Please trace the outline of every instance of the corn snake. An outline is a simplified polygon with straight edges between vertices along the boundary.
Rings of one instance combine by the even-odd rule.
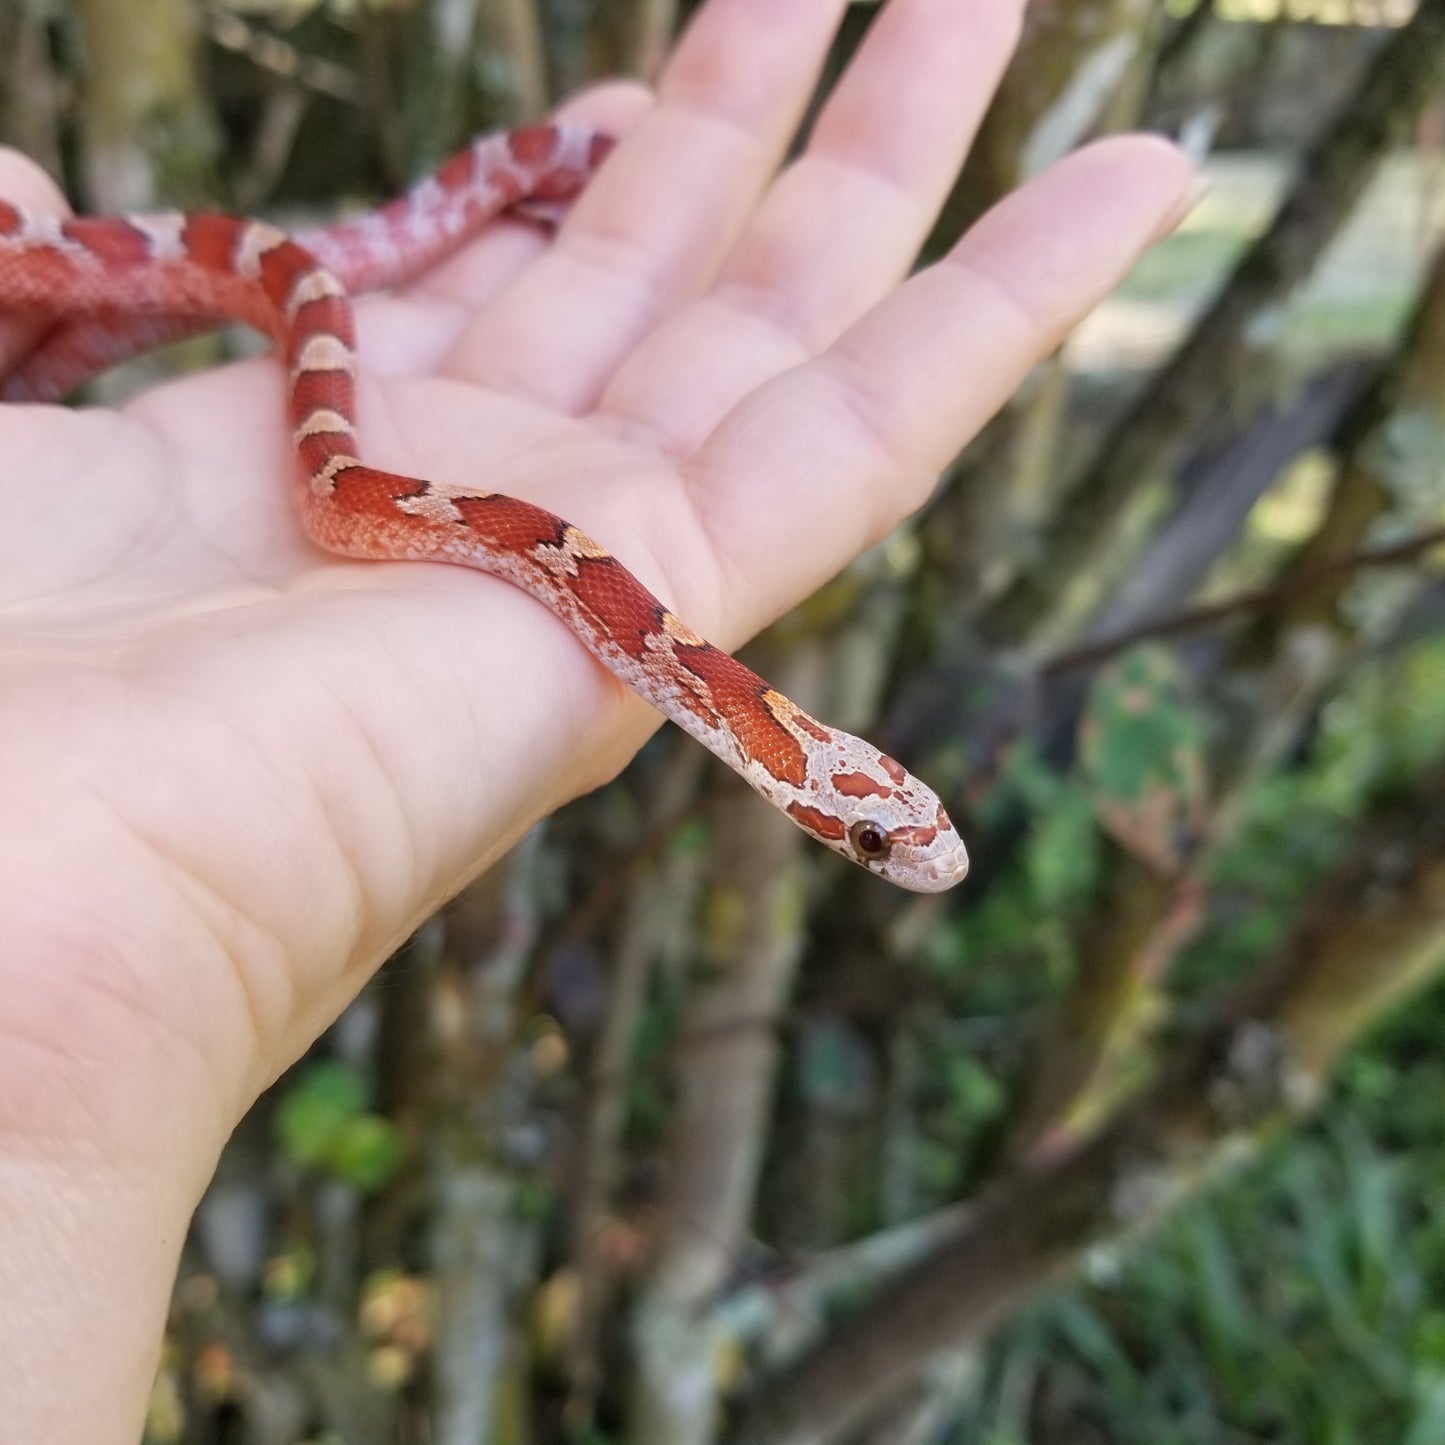
[[[268,223],[208,213],[54,220],[0,202],[0,308],[35,315],[50,326],[0,379],[0,397],[10,401],[54,401],[101,369],[149,347],[227,320],[239,320],[271,337],[288,372],[288,417],[299,462],[298,504],[304,530],[319,546],[353,558],[453,561],[513,582],[549,608],[611,673],[723,760],[806,833],[890,882],[919,891],[940,891],[960,881],[968,868],[965,848],[935,793],[871,744],[818,722],[743,665],[687,628],[610,553],[575,527],[531,503],[461,484],[428,481],[374,469],[361,460],[355,429],[356,353],[350,294],[400,284],[418,275],[503,211],[518,209],[551,217],[584,185],[611,146],[607,138],[582,129],[544,125],[480,139],[381,211],[293,238]]]

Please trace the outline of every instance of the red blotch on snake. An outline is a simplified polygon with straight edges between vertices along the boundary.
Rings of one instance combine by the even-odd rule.
[[[869,797],[886,798],[892,795],[892,789],[861,772],[834,774],[831,779],[833,786],[843,795],[856,798]]]
[[[799,825],[824,841],[840,841],[845,837],[847,829],[841,819],[794,801],[788,804],[786,811]]]
[[[807,757],[798,741],[776,718],[763,699],[772,689],[748,668],[710,644],[700,647],[680,645],[675,648],[679,662],[706,683],[719,712],[727,719],[746,757],[761,763],[773,777],[799,787],[807,778]]]

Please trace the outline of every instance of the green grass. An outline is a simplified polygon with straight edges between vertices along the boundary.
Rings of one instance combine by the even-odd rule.
[[[1380,1440],[1435,1445],[1445,1437],[1445,1211],[1437,1207],[1445,1182],[1445,1071],[1436,1042],[1445,1035],[1445,988],[1346,1067],[1328,1118],[1275,1144],[1247,1177],[1182,1211],[1144,1248],[1121,1260],[1104,1254],[1093,1262],[1093,1278],[1029,1312],[991,1352],[982,1398],[955,1440],[995,1444],[1012,1438],[1047,1445],[1099,1440],[1119,1445],[1234,1445],[1251,1440],[1291,1445],[1352,1445]],[[1422,1019],[1427,1019],[1432,1053],[1418,1054]],[[1397,1104],[1409,1095],[1432,1104],[1401,1113]]]

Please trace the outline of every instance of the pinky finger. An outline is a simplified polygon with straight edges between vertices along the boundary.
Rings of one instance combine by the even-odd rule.
[[[687,467],[700,514],[733,576],[786,577],[800,596],[820,584],[924,502],[938,474],[1018,386],[1030,370],[1121,280],[1140,253],[1174,226],[1193,203],[1196,181],[1190,163],[1166,141],[1136,135],[1098,143],[1066,159],[993,208],[942,260],[911,278],[815,359],[776,378],[742,401],[712,434]]]

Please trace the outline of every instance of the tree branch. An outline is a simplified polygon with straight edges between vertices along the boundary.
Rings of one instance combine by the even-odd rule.
[[[1268,586],[1245,591],[1228,598],[1128,630],[1105,639],[1060,652],[1041,665],[1040,671],[1045,677],[1095,667],[1142,641],[1190,634],[1263,611],[1277,604],[1306,597],[1363,570],[1413,565],[1425,554],[1445,544],[1445,527],[1440,527],[1390,545],[1364,549],[1323,562]]]

